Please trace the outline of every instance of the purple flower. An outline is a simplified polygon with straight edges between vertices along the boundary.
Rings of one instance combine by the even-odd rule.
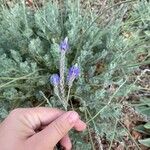
[[[60,82],[60,78],[58,74],[54,74],[50,77],[50,81],[53,86],[55,86],[59,85]]]
[[[61,50],[66,52],[69,48],[68,40],[67,36],[60,44],[60,48]]]
[[[80,70],[78,66],[77,65],[73,65],[69,70],[68,77],[67,79],[69,83],[70,81],[74,82],[72,81],[79,76],[80,72]]]

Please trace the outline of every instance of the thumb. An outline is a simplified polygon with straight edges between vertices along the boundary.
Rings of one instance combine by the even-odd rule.
[[[70,112],[67,112],[62,115],[46,127],[45,129],[31,137],[30,142],[32,141],[33,143],[31,144],[36,144],[38,150],[42,150],[42,149],[49,150],[47,149],[51,148],[53,149],[58,142],[68,133],[68,131],[74,127],[76,122],[79,120],[79,114],[73,111],[68,111]],[[39,148],[41,147],[41,149]]]

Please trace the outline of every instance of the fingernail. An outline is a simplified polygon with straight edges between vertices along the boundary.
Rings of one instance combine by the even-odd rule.
[[[72,111],[70,112],[69,113],[68,120],[70,124],[74,124],[79,118],[79,116],[77,112]]]

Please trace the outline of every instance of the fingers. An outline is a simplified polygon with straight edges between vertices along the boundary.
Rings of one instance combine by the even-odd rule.
[[[40,132],[36,134],[30,138],[30,141],[32,141],[32,143],[39,143],[39,145],[37,146],[40,150],[40,147],[47,150],[49,148],[50,150],[50,145],[52,149],[63,137],[67,135],[68,131],[75,126],[76,122],[78,122],[79,118],[79,116],[76,112],[70,111],[68,112],[67,112],[63,114],[58,118],[54,121],[48,126],[43,130]]]
[[[86,125],[83,121],[79,119],[75,124],[74,128],[76,129],[74,130],[81,131],[82,131],[86,129]]]
[[[66,150],[71,150],[72,146],[71,139],[70,139],[68,134],[62,138],[59,143],[60,143],[62,147]]]
[[[75,122],[74,129],[77,131],[82,131],[86,129],[86,125],[83,121],[79,119],[76,123]],[[45,126],[41,126],[40,130],[46,129],[45,128],[49,125],[43,125]]]
[[[21,118],[21,120],[26,122],[28,126],[32,128],[34,130],[40,127],[42,128],[40,129],[43,129],[53,121],[57,118],[64,113],[65,113],[65,111],[54,108],[38,107],[36,108],[19,108],[12,111],[10,117],[9,115],[9,120],[12,120]],[[77,131],[81,131],[85,129],[86,128],[86,124],[83,121],[79,120],[78,121],[74,127]]]
[[[45,126],[49,124],[54,120],[64,113],[64,111],[54,108],[50,108],[41,107],[37,108],[29,108],[25,109],[27,108],[16,109],[10,113],[9,120],[11,120],[15,118],[16,119],[22,121],[22,123],[26,124],[29,127],[34,130],[42,126]]]
[[[36,108],[19,108],[12,111],[9,116],[6,120],[8,122],[17,122],[21,123],[25,125],[31,129],[33,130],[40,129],[40,130],[47,126],[48,125],[57,118],[64,113],[65,113],[64,111],[54,108],[38,107]],[[79,120],[77,124],[73,127],[78,131],[81,131],[85,129],[83,128],[87,128],[86,127],[85,123],[80,120]],[[31,136],[30,134],[29,136]],[[14,121],[15,120],[17,121]],[[15,127],[15,124],[14,125]],[[18,128],[18,125],[17,126]]]

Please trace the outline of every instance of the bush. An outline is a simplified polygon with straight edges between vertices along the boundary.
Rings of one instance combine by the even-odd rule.
[[[105,137],[109,140],[120,140],[125,134],[124,128],[119,124],[122,113],[123,106],[122,102],[125,96],[140,88],[135,83],[129,80],[134,70],[138,69],[140,65],[149,63],[148,60],[138,61],[138,55],[148,53],[150,21],[150,5],[146,0],[138,1],[122,1],[114,4],[108,3],[104,8],[102,7],[98,12],[93,9],[87,4],[78,1],[66,0],[64,3],[55,1],[46,2],[43,4],[34,3],[28,7],[24,1],[15,3],[8,3],[1,1],[0,12],[0,101],[0,115],[1,119],[5,118],[9,111],[17,107],[49,106],[62,108],[61,104],[54,94],[53,89],[49,82],[49,76],[59,72],[59,42],[67,36],[69,40],[70,50],[66,57],[66,71],[73,64],[77,63],[81,71],[81,75],[74,83],[69,99],[73,106],[89,124],[89,130],[81,135],[77,135],[73,133],[75,139],[74,141],[75,149],[91,149],[92,145],[83,140],[87,134],[92,132],[97,136]],[[101,141],[97,137],[97,141]],[[49,102],[47,104],[47,98]]]

